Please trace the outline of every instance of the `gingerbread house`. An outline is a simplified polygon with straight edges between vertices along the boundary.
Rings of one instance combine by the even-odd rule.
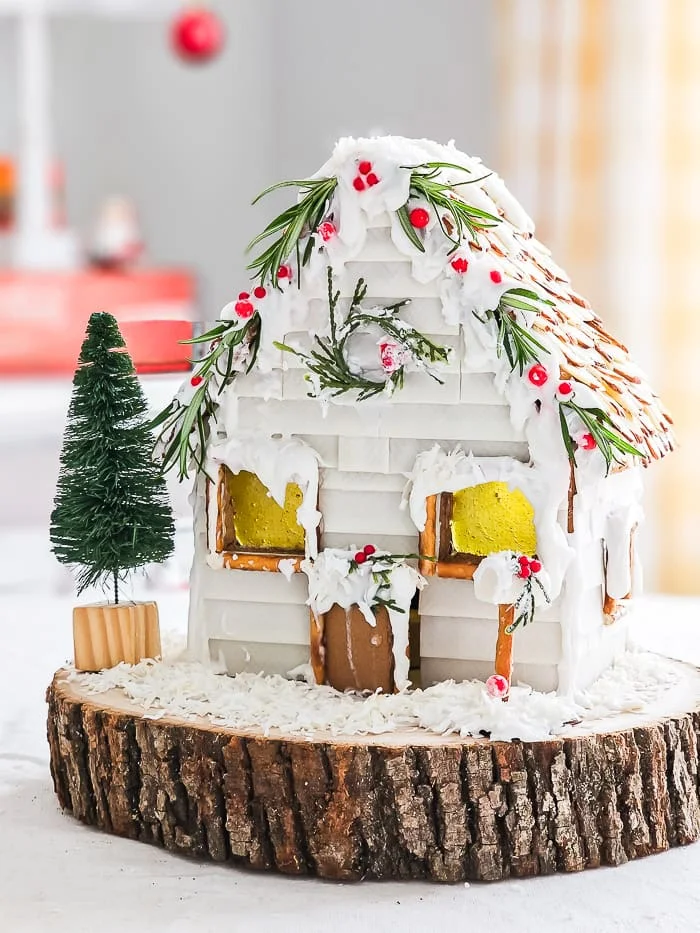
[[[193,494],[195,555],[191,579],[189,646],[198,657],[222,657],[228,670],[297,675],[310,661],[316,683],[384,690],[497,675],[541,689],[569,692],[584,688],[626,648],[631,599],[641,584],[634,535],[641,518],[642,469],[673,448],[670,419],[623,345],[614,339],[535,236],[533,223],[496,174],[455,148],[423,140],[384,137],[339,140],[329,161],[309,179],[289,183],[297,197],[251,244],[253,281],[223,310],[220,322],[200,339],[205,355],[158,422],[164,461],[197,475]]]

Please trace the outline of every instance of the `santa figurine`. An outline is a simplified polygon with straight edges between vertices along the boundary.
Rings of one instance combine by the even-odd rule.
[[[101,268],[113,270],[121,270],[135,263],[140,257],[144,248],[136,208],[132,201],[127,198],[119,196],[113,196],[106,199],[100,210],[93,234],[89,257],[92,264]]]

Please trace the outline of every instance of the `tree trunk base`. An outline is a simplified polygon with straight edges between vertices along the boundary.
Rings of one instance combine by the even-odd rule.
[[[529,743],[447,738],[414,731],[389,736],[333,738],[311,741],[238,733],[200,720],[148,719],[118,691],[93,696],[58,672],[48,690],[48,733],[53,781],[60,804],[80,821],[117,835],[155,844],[179,853],[287,873],[343,880],[410,878],[449,882],[469,880],[490,881],[613,865],[695,841],[700,834],[698,746],[700,715],[695,709],[622,730]]]

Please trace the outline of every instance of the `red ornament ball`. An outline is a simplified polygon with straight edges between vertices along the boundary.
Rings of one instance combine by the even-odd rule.
[[[234,309],[238,317],[242,319],[248,319],[254,314],[254,306],[249,300],[242,300],[235,303]]]
[[[328,242],[330,240],[337,234],[337,230],[334,224],[330,221],[322,222],[317,229],[318,234],[319,234],[324,242]]]
[[[542,569],[542,565],[540,561],[535,559],[535,560],[530,561],[529,566],[532,573],[539,573]]]
[[[353,180],[353,186],[356,191],[360,192],[365,190],[365,180],[358,175]]]
[[[454,258],[451,263],[451,267],[458,273],[463,274],[467,272],[468,266],[468,260],[462,257]]]
[[[292,271],[290,266],[286,265],[283,265],[278,268],[277,275],[278,279],[291,279],[292,275]]]
[[[364,546],[363,551],[366,556],[371,556],[376,553],[376,548],[373,544],[368,544]]]
[[[585,450],[592,450],[597,447],[597,443],[594,437],[590,432],[586,432],[579,438],[578,442],[578,446]]]
[[[265,297],[267,293],[265,288],[262,286],[257,286],[253,292],[254,296],[258,299],[261,299]]]
[[[176,17],[171,26],[170,36],[172,48],[183,60],[194,63],[198,62],[202,63],[210,60],[220,53],[224,43],[225,31],[221,19],[212,11],[196,7],[191,7],[183,11],[180,15]]]
[[[540,387],[546,383],[549,377],[546,368],[541,364],[538,363],[533,365],[528,372],[528,379],[535,387]]]
[[[502,275],[500,271],[496,270],[492,270],[490,273],[490,277],[491,281],[495,284],[502,284]]]
[[[485,686],[488,695],[495,699],[502,699],[508,695],[510,685],[508,679],[499,674],[492,674],[486,681]]]
[[[428,225],[430,218],[428,211],[424,208],[419,207],[411,210],[409,216],[410,223],[415,227],[419,229],[423,229]]]
[[[362,551],[358,551],[354,557],[354,561],[358,564],[363,564],[367,559],[367,555]]]
[[[250,294],[249,293],[244,291],[244,292],[239,293],[239,297],[238,295],[239,300],[246,300],[250,298]]]
[[[358,170],[361,175],[367,175],[371,172],[372,168],[372,163],[366,160],[362,160],[358,166]]]
[[[196,375],[192,377],[190,381],[192,386],[195,387],[199,385],[203,382],[203,377],[199,375]]]
[[[573,390],[572,385],[568,382],[564,381],[559,384],[557,390],[558,394],[562,396],[568,396],[572,394]]]

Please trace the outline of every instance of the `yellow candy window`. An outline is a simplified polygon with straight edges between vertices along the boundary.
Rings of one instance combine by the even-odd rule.
[[[483,557],[495,552],[510,550],[529,555],[535,555],[537,543],[534,521],[534,509],[521,490],[511,488],[505,482],[489,482],[455,492],[452,496],[451,513],[449,518],[450,550],[454,553]]]
[[[242,471],[236,474],[224,467],[220,491],[221,545],[227,551],[234,550],[297,554],[304,554],[305,536],[304,530],[297,520],[297,510],[302,502],[303,495],[299,485],[292,483],[287,485],[285,501],[282,508],[268,493],[267,487],[253,473]]]

